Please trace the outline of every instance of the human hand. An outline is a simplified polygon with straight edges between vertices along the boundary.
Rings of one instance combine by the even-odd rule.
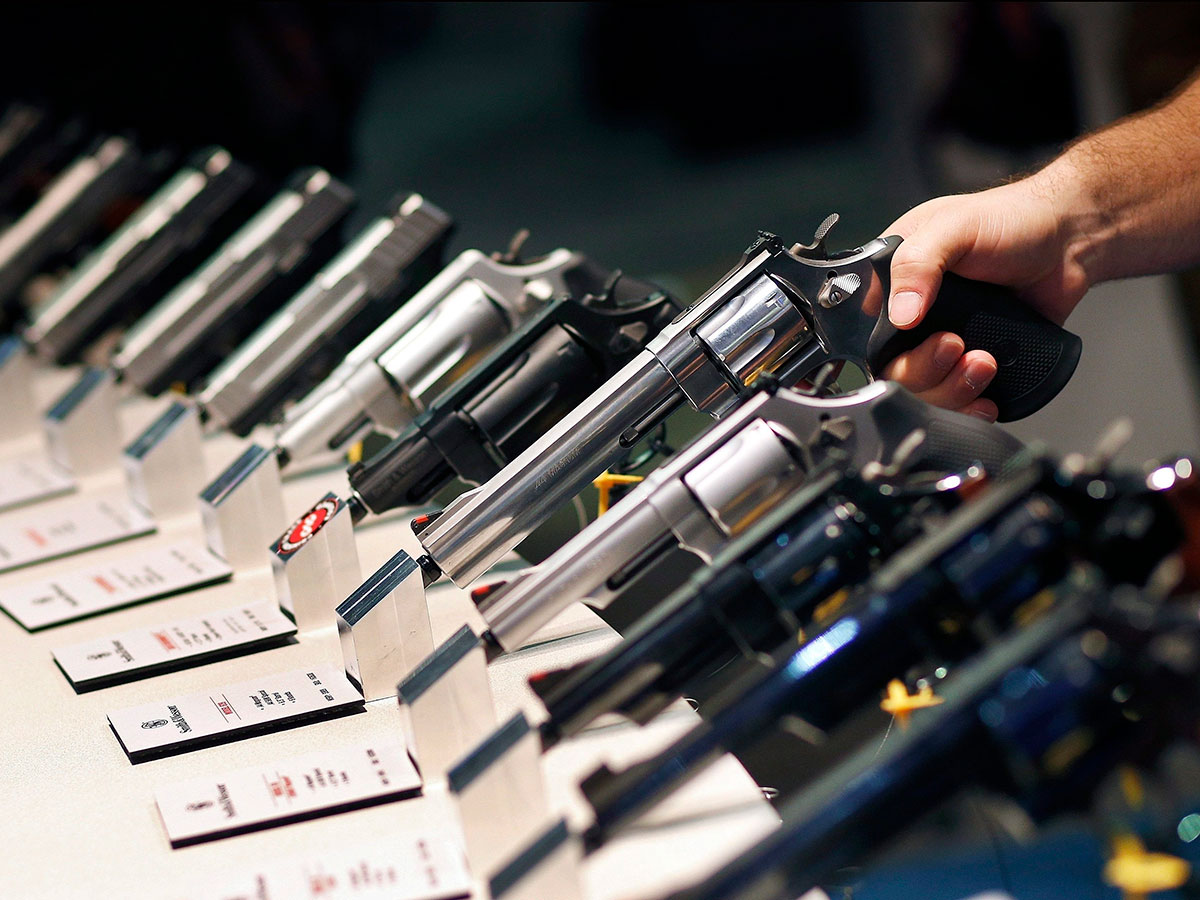
[[[884,234],[897,234],[904,238],[892,258],[889,316],[896,328],[908,329],[920,322],[936,298],[944,273],[951,271],[968,278],[1013,287],[1025,301],[1055,323],[1062,324],[1090,285],[1080,257],[1083,243],[1069,228],[1055,176],[1045,171],[1027,179],[973,194],[940,197],[919,205],[897,220]],[[961,336],[941,332],[892,361],[883,373],[934,405],[994,420],[998,412],[994,403],[979,396],[996,374],[996,361],[984,350],[966,350]]]

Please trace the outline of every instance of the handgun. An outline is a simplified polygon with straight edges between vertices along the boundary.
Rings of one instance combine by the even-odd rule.
[[[618,713],[644,725],[678,699],[687,686],[703,676],[774,652],[810,625],[820,609],[837,607],[837,598],[862,581],[899,548],[942,524],[945,514],[960,502],[963,491],[977,490],[986,473],[942,477],[906,476],[898,472],[872,478],[834,464],[815,474],[804,487],[791,494],[656,607],[634,623],[621,642],[598,657],[561,670],[538,673],[528,681],[548,712],[539,729],[544,749],[578,733],[605,714]]]
[[[394,435],[411,424],[427,404],[474,367],[505,338],[562,294],[582,295],[608,273],[580,253],[560,248],[536,260],[520,261],[515,248],[494,258],[475,250],[466,250],[353,350],[326,379],[286,413],[276,437],[276,452],[284,462],[344,447],[371,428]]]
[[[392,204],[392,211],[374,221],[327,264],[298,294],[286,303],[209,376],[197,399],[203,413],[240,436],[276,413],[285,402],[306,392],[329,374],[339,361],[438,271],[453,224],[449,216],[418,194],[407,194]]]
[[[838,614],[807,633],[799,649],[783,648],[768,669],[732,687],[711,720],[693,729],[653,758],[615,773],[603,765],[580,785],[596,815],[583,840],[594,851],[641,814],[700,773],[725,752],[742,753],[787,718],[819,732],[838,726],[889,682],[931,657],[939,664],[969,658],[988,638],[1038,614],[1039,602],[1027,603],[1041,591],[1063,581],[1074,559],[1093,563],[1110,584],[1143,584],[1155,566],[1182,544],[1186,533],[1169,499],[1134,476],[1078,477],[1037,458],[1027,468],[951,514],[942,528],[902,550],[852,593]]]
[[[1090,808],[1103,778],[1121,764],[1148,765],[1179,740],[1195,741],[1200,638],[1194,617],[1172,616],[1159,598],[1138,598],[1139,616],[1122,612],[1102,590],[1085,585],[1059,587],[1061,609],[1032,627],[1003,638],[939,687],[941,705],[918,713],[909,729],[882,743],[873,741],[787,802],[782,809],[783,826],[699,884],[671,893],[666,900],[793,900],[845,867],[860,862],[919,818],[971,784],[1011,797],[1035,822]],[[1169,657],[1151,648],[1168,639],[1176,649]]]
[[[938,330],[962,334],[968,347],[989,350],[997,358],[998,374],[983,394],[996,401],[1002,421],[1027,415],[1049,401],[1066,384],[1078,360],[1080,341],[1020,303],[1008,290],[949,276],[932,313],[917,328],[901,333],[887,319],[889,264],[900,237],[878,238],[855,250],[829,254],[823,242],[836,217],[828,218],[811,244],[786,247],[775,235],[763,234],[748,250],[740,264],[672,322],[635,359],[483,486],[456,499],[417,533],[425,553],[418,559],[426,582],[444,574],[461,587],[479,577],[557,509],[618,460],[683,402],[719,418],[750,392],[749,384],[765,373],[775,374],[784,385],[794,384],[835,358],[854,361],[871,377],[896,355]]]
[[[592,285],[584,295],[560,295],[428,406],[403,433],[367,460],[351,466],[347,472],[352,491],[349,500],[357,522],[365,514],[424,503],[454,477],[475,485],[485,482],[622,367],[680,310],[676,302],[658,287],[626,277],[618,269],[601,285]]]
[[[489,629],[483,635],[494,653],[514,650],[575,600],[601,609],[673,548],[680,546],[708,562],[731,540],[744,533],[784,499],[831,467],[860,472],[865,466],[902,466],[906,472],[964,476],[973,466],[1000,475],[1024,445],[996,426],[925,404],[894,382],[880,381],[848,394],[817,398],[784,388],[762,390],[657,468],[616,505],[537,566],[497,584],[477,589],[473,595]]]
[[[52,181],[34,205],[0,235],[0,305],[9,321],[18,321],[24,316],[21,290],[31,278],[60,258],[69,258],[87,237],[100,230],[105,216],[114,211],[119,201],[140,189],[148,175],[148,161],[131,142],[121,137],[107,137],[99,140]]]
[[[78,155],[88,137],[88,132],[82,120],[74,117],[62,122],[43,107],[31,103],[15,102],[6,107],[0,119],[0,225],[6,226],[25,213],[53,178]]]
[[[38,355],[59,364],[74,362],[87,344],[111,328],[131,323],[206,258],[245,216],[247,202],[256,187],[256,177],[248,166],[234,159],[224,148],[214,147],[199,152],[126,220],[124,224],[84,259],[34,313],[23,335]]]
[[[111,363],[121,378],[151,394],[158,394],[175,384],[189,385],[212,369],[275,309],[309,279],[336,249],[338,228],[353,205],[354,195],[349,188],[320,168],[299,171],[273,199],[227,240],[198,270],[177,285],[127,333]]]

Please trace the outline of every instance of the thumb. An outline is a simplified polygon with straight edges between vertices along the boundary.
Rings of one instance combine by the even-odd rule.
[[[888,311],[892,324],[899,328],[911,328],[920,322],[934,302],[945,272],[960,261],[969,250],[974,239],[972,230],[954,216],[942,216],[928,219],[900,244],[893,254],[890,268],[891,282]]]

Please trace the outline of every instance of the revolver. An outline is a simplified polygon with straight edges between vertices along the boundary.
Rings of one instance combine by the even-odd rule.
[[[83,241],[102,229],[102,219],[117,208],[119,201],[142,189],[149,174],[148,162],[129,140],[119,137],[101,138],[52,181],[34,205],[0,234],[0,303],[7,318],[13,321],[23,318],[21,290],[30,279],[60,258],[70,258]]]
[[[564,293],[581,296],[597,283],[602,284],[608,273],[581,254],[560,248],[539,259],[523,262],[517,258],[517,240],[507,254],[492,258],[476,250],[466,250],[351,352],[326,379],[286,413],[276,436],[276,451],[282,463],[325,450],[338,450],[371,428],[394,434],[410,425],[430,401],[473,368],[507,336]]]
[[[426,522],[417,535],[425,552],[418,561],[428,582],[443,573],[461,587],[476,579],[558,508],[624,455],[684,401],[718,418],[750,393],[749,384],[764,373],[775,374],[783,384],[794,384],[832,360],[852,360],[871,377],[893,357],[937,330],[952,330],[964,337],[967,347],[991,350],[1000,369],[984,394],[997,403],[1002,421],[1027,415],[1049,401],[1066,384],[1079,358],[1080,342],[997,287],[948,276],[938,303],[918,328],[900,333],[887,319],[889,264],[900,237],[878,238],[855,250],[829,254],[823,244],[835,215],[823,222],[812,244],[786,247],[776,236],[764,233],[747,251],[742,262],[672,322],[630,363],[483,486],[456,499],[437,517]]]
[[[80,153],[88,133],[81,119],[58,120],[47,109],[34,105],[15,102],[6,107],[0,119],[0,225],[7,226],[26,211],[49,182]]]
[[[131,323],[192,270],[244,219],[245,208],[257,181],[251,170],[220,147],[199,151],[104,242],[90,253],[38,308],[23,335],[38,355],[61,365],[75,361],[86,345],[111,327]]]
[[[353,191],[321,169],[300,170],[272,200],[227,240],[198,270],[174,288],[128,332],[112,361],[119,376],[151,394],[158,394],[177,383],[189,384],[210,370],[301,285],[333,254],[337,240],[337,229],[353,205]]]
[[[785,719],[823,731],[836,727],[892,679],[903,676],[912,666],[966,659],[994,635],[1006,632],[1038,614],[1041,605],[1030,598],[1066,579],[1074,560],[1089,564],[1111,584],[1143,584],[1157,565],[1180,546],[1186,533],[1172,501],[1160,488],[1132,478],[1072,473],[1037,459],[950,515],[942,528],[901,550],[850,595],[842,607],[803,636],[800,648],[783,647],[766,672],[753,674],[721,703],[711,720],[695,728],[652,759],[615,773],[603,765],[580,785],[597,815],[584,840],[593,850],[726,752],[741,753]]]
[[[485,482],[624,365],[679,311],[675,301],[656,287],[624,277],[618,270],[596,293],[560,296],[500,344],[488,357],[440,395],[402,434],[369,459],[351,466],[347,473],[353,493],[348,499],[357,522],[368,510],[377,514],[393,508],[424,503],[455,476],[475,485]]]
[[[818,610],[835,607],[834,596],[858,584],[901,547],[942,524],[946,513],[990,475],[981,470],[939,477],[864,467],[864,472],[844,469],[835,458],[825,471],[815,473],[807,484],[787,497],[649,613],[635,623],[622,642],[600,656],[568,668],[537,674],[528,681],[549,714],[539,727],[544,749],[580,732],[605,713],[619,713],[643,725],[676,701],[694,680],[738,662],[771,653],[809,626]]]
[[[493,653],[515,649],[577,599],[600,609],[677,545],[708,562],[732,540],[740,536],[785,499],[831,466],[853,471],[872,466],[962,476],[975,466],[999,476],[1023,445],[997,426],[927,405],[893,382],[875,382],[856,392],[827,398],[809,396],[784,388],[762,390],[653,471],[623,499],[539,565],[501,583],[479,588],[472,594],[488,627],[482,636]]]
[[[270,318],[220,366],[212,372],[197,399],[203,413],[240,436],[246,436],[254,426],[276,414],[285,402],[305,392],[328,375],[337,363],[436,272],[453,225],[449,216],[418,194],[405,195],[392,204],[392,212],[375,220],[342,250],[305,287]]]
[[[1033,627],[1003,638],[953,675],[939,691],[942,703],[919,714],[910,728],[883,743],[873,740],[783,805],[783,826],[705,880],[670,894],[666,900],[789,900],[807,893],[845,867],[861,861],[961,790],[975,784],[1008,796],[1036,821],[1092,806],[1101,781],[1122,762],[1150,764],[1177,741],[1195,741],[1200,635],[1193,617],[1173,616],[1159,597],[1137,596],[1137,615],[1122,611],[1101,586],[1060,586],[1062,608]],[[1173,644],[1171,657],[1153,650],[1165,640]]]

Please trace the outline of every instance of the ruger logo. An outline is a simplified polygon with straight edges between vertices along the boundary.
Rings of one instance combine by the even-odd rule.
[[[293,524],[279,541],[276,552],[282,556],[295,552],[311,539],[337,511],[340,505],[339,499],[330,495],[317,503],[312,509]]]
[[[156,719],[154,720],[144,721],[141,725],[141,729],[154,729],[168,725],[168,720],[164,719]]]

